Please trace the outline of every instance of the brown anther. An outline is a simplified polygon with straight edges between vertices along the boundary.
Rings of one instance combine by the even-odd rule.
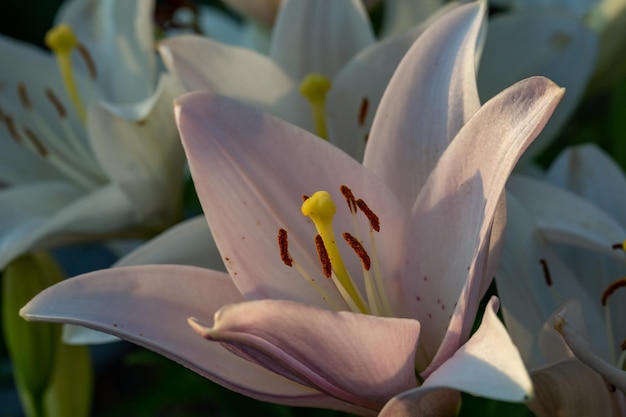
[[[92,80],[96,80],[97,73],[95,64],[91,55],[85,46],[79,43],[76,48],[77,52],[80,54],[86,65],[88,70],[89,75]]]
[[[281,259],[286,266],[292,267],[293,263],[293,260],[290,255],[288,249],[288,238],[287,231],[281,228],[278,232],[278,244],[280,252]]]
[[[617,243],[612,245],[612,249],[619,250],[624,250],[624,243]]]
[[[67,113],[65,108],[61,102],[58,98],[50,88],[46,88],[45,90],[45,94],[49,100],[55,108],[60,118],[63,119],[67,116]]]
[[[601,301],[603,306],[605,306],[607,302],[609,297],[618,289],[622,287],[626,287],[626,276],[615,281],[608,286],[604,291],[602,295]]]
[[[342,234],[345,241],[346,241],[359,257],[362,263],[363,267],[366,271],[369,271],[371,267],[371,261],[369,256],[367,252],[362,245],[361,242],[349,233],[346,232]]]
[[[19,83],[17,86],[18,95],[21,102],[24,108],[28,109],[32,109],[32,104],[27,93],[26,87],[24,83]]]
[[[34,146],[37,151],[40,155],[41,156],[45,158],[48,154],[48,151],[35,134],[29,128],[25,128],[24,131],[26,135]]]
[[[3,121],[6,125],[9,132],[9,133],[15,142],[19,144],[23,143],[24,141],[20,134],[19,134],[15,125],[12,117],[8,115],[4,114],[2,119]]]
[[[358,124],[362,127],[365,123],[369,106],[369,102],[366,96],[362,100],[359,111],[358,118]]]
[[[331,277],[332,273],[332,267],[329,256],[324,244],[322,237],[318,234],[315,238],[315,242],[320,262],[322,266],[324,274],[327,278]]]
[[[626,351],[626,339],[621,343],[620,347],[622,351]]]
[[[539,260],[540,265],[541,264],[544,276],[545,281],[547,286],[551,287],[552,285],[551,275],[549,270],[548,265],[546,260],[542,258],[542,259]]]
[[[351,212],[354,213],[357,211],[356,200],[350,188],[345,185],[341,185],[340,190],[341,192],[345,198]]]
[[[304,202],[309,199],[309,196],[307,195],[302,195],[302,198],[303,202]]]
[[[368,219],[370,223],[371,228],[377,232],[381,231],[380,230],[380,224],[378,216],[372,211],[362,199],[357,199],[356,203],[359,208]]]

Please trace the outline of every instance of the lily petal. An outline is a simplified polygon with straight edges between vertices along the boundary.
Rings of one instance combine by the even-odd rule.
[[[405,227],[407,214],[383,183],[354,160],[334,146],[301,129],[224,97],[205,92],[185,95],[177,101],[177,119],[197,191],[211,230],[227,267],[237,286],[247,299],[285,299],[326,307],[326,302],[294,268],[287,267],[281,260],[277,239],[278,229],[283,228],[288,231],[289,252],[296,261],[317,280],[318,285],[331,297],[339,297],[331,281],[323,276],[314,244],[315,229],[300,211],[302,195],[310,195],[319,190],[327,190],[337,204],[337,213],[334,219],[335,230],[343,232],[353,230],[352,216],[339,189],[342,184],[350,187],[357,198],[362,198],[375,213],[382,213],[380,232],[376,236],[383,276],[390,280],[396,275],[401,251],[397,249]],[[362,271],[359,258],[351,255],[352,249],[344,244],[346,255],[343,260],[350,271]],[[361,230],[369,230],[369,224],[363,216],[359,220]]]
[[[568,359],[545,368],[532,372],[531,376],[535,389],[536,396],[527,405],[537,417],[551,417],[556,416],[569,417],[599,415],[597,416],[617,416],[616,411],[612,405],[612,400],[605,382],[600,375],[575,359]]]
[[[443,152],[462,126],[480,106],[475,81],[475,60],[477,40],[481,29],[485,10],[483,3],[470,3],[451,10],[429,26],[413,45],[399,65],[384,94],[374,120],[364,158],[364,165],[379,174],[406,207],[411,207],[424,183]]]
[[[146,99],[153,92],[156,79],[156,61],[153,50],[153,35],[152,18],[154,11],[154,2],[150,0],[132,0],[121,2],[106,0],[84,0],[65,3],[60,9],[55,20],[55,24],[65,23],[71,26],[80,42],[86,47],[95,63],[98,84],[106,99],[115,103],[129,103]],[[78,65],[82,65],[85,61],[76,60]]]
[[[291,0],[282,2],[273,30],[269,53],[270,58],[286,71],[292,79],[299,83],[305,76],[313,72],[320,73],[331,79],[357,52],[374,43],[374,35],[366,12],[360,0],[320,0],[312,2],[308,0]]]
[[[452,354],[469,334],[480,296],[472,287],[484,288],[483,280],[492,278],[483,276],[485,266],[484,251],[476,252],[487,245],[495,211],[504,188],[505,182],[520,156],[540,131],[564,92],[551,81],[541,77],[533,77],[516,84],[484,104],[462,129],[441,158],[418,197],[413,209],[414,223],[413,236],[436,236],[425,245],[411,245],[414,249],[403,272],[403,281],[406,290],[405,294],[411,317],[417,317],[424,326],[424,347],[427,358],[432,358],[437,348],[439,360],[432,363],[435,367]],[[453,258],[440,256],[443,252],[454,254]],[[441,343],[445,333],[447,341]],[[457,161],[465,161],[460,166]]]
[[[172,107],[173,99],[182,91],[171,77],[163,76],[151,101],[151,107],[143,120],[137,121],[129,121],[112,114],[107,108],[97,105],[92,107],[88,114],[88,131],[92,148],[102,167],[110,178],[123,190],[136,209],[137,220],[144,221],[150,219],[167,224],[178,217],[180,208],[178,200],[181,193],[182,178],[185,159],[179,140],[173,116]]]
[[[168,264],[187,265],[207,268],[215,270],[224,270],[224,265],[211,234],[204,216],[200,215],[177,224],[122,258],[115,265],[116,267],[155,264]]]
[[[47,321],[77,324],[112,334],[153,350],[228,388],[258,399],[290,405],[311,406],[324,406],[330,403],[337,408],[355,412],[355,408],[320,394],[313,390],[274,374],[229,352],[220,343],[210,344],[193,332],[185,322],[190,315],[210,318],[214,312],[226,303],[235,303],[244,301],[227,274],[194,267],[158,265],[120,268],[103,270],[69,279],[40,293],[21,310],[21,315],[31,321]]]
[[[532,383],[519,354],[503,325],[497,317],[498,301],[496,297],[492,297],[486,308],[481,325],[474,335],[456,353],[429,376],[420,387],[404,393],[390,401],[381,412],[380,416],[403,416],[418,415],[408,412],[410,408],[419,407],[421,402],[425,400],[428,393],[436,392],[442,389],[451,389],[500,400],[521,402],[529,399],[533,394]],[[446,415],[455,415],[448,412]],[[457,411],[455,406],[452,410]]]
[[[545,239],[533,217],[525,208],[523,202],[513,192],[509,192],[507,203],[509,214],[509,220],[505,237],[506,241],[499,269],[495,275],[499,295],[502,302],[504,319],[512,338],[520,350],[529,368],[534,369],[544,365],[547,359],[554,358],[563,352],[562,346],[554,346],[554,330],[544,329],[546,322],[550,321],[555,310],[568,299],[579,299],[589,312],[587,317],[593,337],[603,352],[608,352],[606,345],[601,342],[606,339],[602,315],[598,313],[597,305],[598,299],[591,297],[589,292],[577,281],[574,274]],[[542,348],[552,343],[550,351]]]
[[[571,115],[580,101],[595,65],[598,43],[598,35],[585,26],[581,17],[563,7],[546,7],[524,7],[509,13],[500,14],[490,19],[489,29],[478,73],[477,81],[481,97],[484,101],[492,97],[504,88],[526,77],[538,75],[547,77],[568,91],[558,108],[542,132],[521,159],[528,161],[548,145]]]
[[[573,300],[565,305],[555,316],[554,323],[555,328],[559,331],[572,351],[579,360],[600,374],[607,380],[624,393],[626,393],[626,372],[609,363],[597,354],[594,347],[590,342],[590,338],[585,329],[586,328],[580,304],[577,300]]]
[[[626,232],[622,226],[609,215],[587,200],[580,198],[574,194],[545,182],[522,176],[512,176],[507,183],[508,189],[520,199],[536,221],[542,232],[550,241],[598,250],[616,256],[620,255],[611,248],[612,244],[623,241]]]
[[[91,193],[83,195],[71,186],[57,183],[52,185],[39,183],[1,192],[8,201],[0,205],[2,211],[3,225],[6,229],[2,235],[2,257],[0,257],[0,268],[4,267],[6,263],[26,250],[35,249],[41,245],[56,245],[77,242],[97,234],[109,234],[133,223],[133,210],[126,198],[118,188],[112,185],[105,186]],[[62,236],[55,235],[59,230],[63,230]],[[34,198],[37,199],[29,204],[24,204]],[[25,212],[25,206],[31,210]]]
[[[297,125],[312,129],[311,109],[305,99],[299,95],[295,81],[278,65],[274,61],[259,53],[246,49],[224,45],[206,38],[197,36],[178,36],[159,43],[159,51],[167,68],[189,91],[208,90],[233,98],[275,115]],[[262,83],[255,80],[264,79]]]
[[[346,312],[334,312],[302,304],[278,300],[262,300],[226,306],[216,313],[215,322],[212,328],[204,326],[197,321],[189,321],[196,331],[209,340],[218,341],[238,356],[258,364],[295,382],[312,387],[342,400],[375,410],[380,409],[389,398],[416,385],[414,370],[414,356],[420,329],[419,322],[409,319],[383,318]]]
[[[626,194],[613,191],[626,189],[626,177],[618,164],[608,155],[594,144],[586,144],[568,148],[561,152],[552,164],[546,174],[546,178],[550,183],[570,191],[590,201],[610,215],[622,225],[626,225]]]

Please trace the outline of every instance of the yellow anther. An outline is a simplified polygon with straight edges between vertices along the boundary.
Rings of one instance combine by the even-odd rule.
[[[301,207],[302,214],[308,217],[313,221],[318,233],[321,237],[329,257],[332,268],[342,286],[358,307],[362,312],[366,312],[367,310],[356,289],[343,262],[342,258],[336,243],[332,222],[336,211],[336,207],[330,194],[325,191],[318,191],[305,201],[303,203]]]
[[[45,37],[45,43],[53,52],[56,56],[62,78],[68,94],[81,120],[85,123],[86,117],[85,108],[79,95],[73,72],[71,56],[71,51],[79,45],[78,41],[73,31],[68,25],[63,24],[50,29]]]
[[[325,104],[326,100],[326,95],[331,87],[331,83],[328,78],[321,74],[315,73],[311,73],[304,78],[300,84],[300,94],[308,100],[312,109],[316,132],[318,136],[324,139],[327,139],[326,114]]]

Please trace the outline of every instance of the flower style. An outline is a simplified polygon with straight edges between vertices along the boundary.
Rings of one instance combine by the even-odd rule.
[[[332,408],[364,415],[405,415],[456,411],[459,390],[511,401],[524,401],[533,391],[518,354],[496,314],[498,300],[491,299],[477,332],[470,336],[479,301],[494,272],[501,247],[504,219],[500,198],[506,179],[519,157],[542,128],[564,92],[546,78],[532,78],[516,84],[479,108],[473,76],[475,43],[457,41],[478,34],[484,12],[482,4],[470,3],[453,9],[428,30],[450,41],[434,42],[428,35],[417,41],[399,67],[384,96],[374,122],[363,165],[339,149],[300,128],[231,100],[208,92],[188,94],[177,100],[177,121],[200,200],[228,273],[188,266],[136,266],[100,271],[70,279],[41,293],[21,311],[27,319],[78,324],[111,333],[158,351],[224,386],[253,397],[283,404]],[[423,73],[423,53],[438,57],[438,71]],[[428,112],[428,124],[414,123],[418,112]],[[415,155],[412,164],[395,156],[403,154]],[[437,163],[427,163],[426,150]],[[345,243],[334,232],[343,233]]]
[[[144,236],[171,224],[179,214],[179,197],[184,157],[171,113],[171,101],[181,90],[170,76],[161,76],[156,86],[156,64],[152,46],[152,1],[144,0],[121,2],[101,0],[78,0],[66,4],[57,16],[56,27],[47,35],[47,42],[55,55],[50,55],[24,44],[0,37],[0,49],[7,62],[0,75],[0,180],[5,186],[0,193],[0,268],[16,256],[32,249],[121,233]]]
[[[624,345],[624,303],[620,302],[625,266],[622,241],[626,231],[623,212],[626,203],[620,190],[626,186],[626,179],[618,166],[598,148],[587,145],[568,149],[560,155],[546,174],[547,183],[521,177],[511,178],[507,187],[512,192],[508,199],[509,219],[501,267],[496,276],[499,292],[504,304],[503,313],[512,336],[533,374],[537,392],[546,388],[550,393],[540,401],[544,411],[538,415],[553,415],[558,408],[566,415],[585,415],[584,410],[600,415],[621,415],[626,409],[626,381]],[[607,386],[599,375],[612,385]],[[581,362],[572,361],[573,356]]]

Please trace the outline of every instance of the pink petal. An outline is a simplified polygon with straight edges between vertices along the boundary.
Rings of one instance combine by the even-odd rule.
[[[486,103],[462,129],[441,158],[419,196],[413,209],[414,219],[413,233],[407,236],[423,236],[427,243],[418,245],[408,241],[406,246],[414,249],[403,272],[403,279],[407,290],[405,294],[412,315],[424,325],[423,347],[427,358],[432,358],[446,334],[446,342],[441,346],[438,361],[446,360],[467,338],[472,325],[480,295],[474,286],[484,288],[483,280],[493,278],[484,274],[484,268],[489,265],[485,257],[495,211],[507,178],[522,153],[541,130],[563,94],[562,89],[543,77],[534,77],[516,84]]]
[[[398,395],[388,402],[378,415],[378,417],[457,417],[461,398],[459,391],[448,389],[437,389],[418,388]]]
[[[291,0],[283,3],[279,11],[272,33],[269,55],[294,80],[298,83],[307,75],[313,72],[320,73],[331,79],[357,52],[374,43],[374,35],[366,12],[360,0]]]
[[[333,312],[302,304],[277,300],[263,300],[227,306],[216,313],[215,323],[211,329],[195,321],[190,322],[196,331],[207,339],[221,342],[228,349],[239,356],[260,365],[293,381],[313,388],[342,400],[375,410],[380,409],[388,399],[399,393],[415,386],[414,359],[420,326],[417,321],[407,319],[383,318],[346,312]]]
[[[580,304],[575,299],[566,305],[560,312],[555,315],[554,326],[564,338],[569,347],[577,358],[582,362],[600,374],[617,388],[626,394],[626,371],[623,370],[608,362],[597,353],[588,334],[586,333],[583,313]]]
[[[401,253],[398,247],[407,216],[385,185],[350,157],[328,143],[303,130],[228,99],[207,93],[195,93],[184,96],[178,101],[177,114],[179,126],[197,191],[213,235],[227,268],[241,292],[249,299],[285,299],[323,306],[328,306],[320,295],[292,268],[287,267],[281,260],[277,239],[278,229],[283,228],[288,231],[289,253],[313,277],[329,296],[340,299],[330,280],[324,277],[314,245],[315,228],[301,213],[302,197],[324,189],[333,196],[337,209],[334,225],[337,233],[353,231],[352,217],[339,188],[344,184],[351,188],[357,198],[362,198],[380,218],[381,227],[376,236],[383,277],[399,286],[397,271]],[[358,277],[361,273],[360,260],[347,245],[340,242],[346,267]],[[360,229],[365,232],[370,228],[363,215],[359,215]]]
[[[484,12],[484,3],[471,3],[451,10],[429,26],[413,45],[399,65],[382,99],[374,120],[364,158],[364,165],[380,175],[406,207],[410,207],[414,202],[420,190],[443,152],[465,122],[480,107],[475,80],[475,63],[476,45],[482,24]]]
[[[572,417],[589,415],[606,416],[617,416],[609,388],[600,375],[578,361],[574,359],[569,359],[531,373],[536,395],[528,404],[529,407],[537,417],[551,417],[555,416]]]
[[[158,265],[109,269],[88,274],[67,280],[42,292],[21,310],[21,315],[29,320],[68,323],[80,325],[112,334],[155,351],[230,389],[258,399],[291,405],[312,406],[325,406],[329,404],[335,408],[352,410],[350,406],[322,395],[300,384],[288,380],[234,355],[218,344],[207,343],[190,329],[186,321],[189,316],[201,317],[210,323],[214,313],[225,304],[241,302],[243,299],[226,274],[205,269],[181,266]]]
[[[518,352],[496,314],[498,307],[497,298],[493,297],[486,308],[481,325],[468,342],[456,351],[452,356],[427,378],[421,386],[402,394],[388,403],[379,416],[401,416],[418,415],[407,412],[412,408],[424,407],[421,403],[426,400],[428,394],[451,389],[500,400],[521,402],[530,398],[533,392],[532,383]],[[451,395],[444,392],[439,395]]]

